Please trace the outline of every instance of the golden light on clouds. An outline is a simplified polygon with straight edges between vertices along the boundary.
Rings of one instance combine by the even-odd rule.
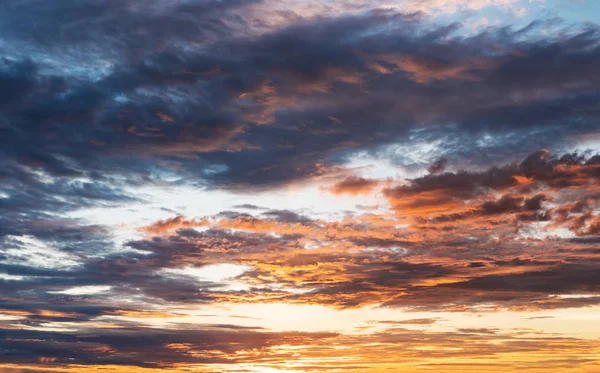
[[[600,6],[589,0],[570,5],[560,0],[257,0],[60,0],[4,1],[0,8],[0,332],[0,373],[376,373],[393,372],[600,373],[600,73]]]

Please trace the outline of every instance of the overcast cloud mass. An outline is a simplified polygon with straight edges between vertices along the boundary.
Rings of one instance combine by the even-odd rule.
[[[600,373],[600,5],[592,0],[5,0],[0,5],[0,373],[192,372],[209,373],[453,372]]]

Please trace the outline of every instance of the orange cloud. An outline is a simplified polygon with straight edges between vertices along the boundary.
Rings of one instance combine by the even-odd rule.
[[[351,176],[325,189],[335,194],[343,194],[356,195],[365,194],[370,192],[376,187],[380,184],[380,181],[371,179],[362,178],[362,177]]]
[[[210,224],[210,221],[206,219],[196,220],[188,220],[182,216],[176,216],[176,217],[158,221],[148,226],[142,227],[141,230],[148,233],[152,234],[159,235],[167,233],[176,229],[185,228],[191,228],[207,226]]]

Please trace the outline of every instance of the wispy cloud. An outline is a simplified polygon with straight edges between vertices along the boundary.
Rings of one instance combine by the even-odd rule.
[[[599,100],[600,30],[597,24],[582,21],[600,10],[588,1],[568,13],[553,1],[491,0],[314,1],[310,0],[60,1],[5,1],[0,11],[0,371],[13,372],[271,372],[379,372],[383,371],[598,372],[598,318],[600,306],[600,193]]]

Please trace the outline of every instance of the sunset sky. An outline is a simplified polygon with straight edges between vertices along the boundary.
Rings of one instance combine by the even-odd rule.
[[[600,373],[600,0],[5,0],[0,2],[0,373],[382,373],[386,372]]]

